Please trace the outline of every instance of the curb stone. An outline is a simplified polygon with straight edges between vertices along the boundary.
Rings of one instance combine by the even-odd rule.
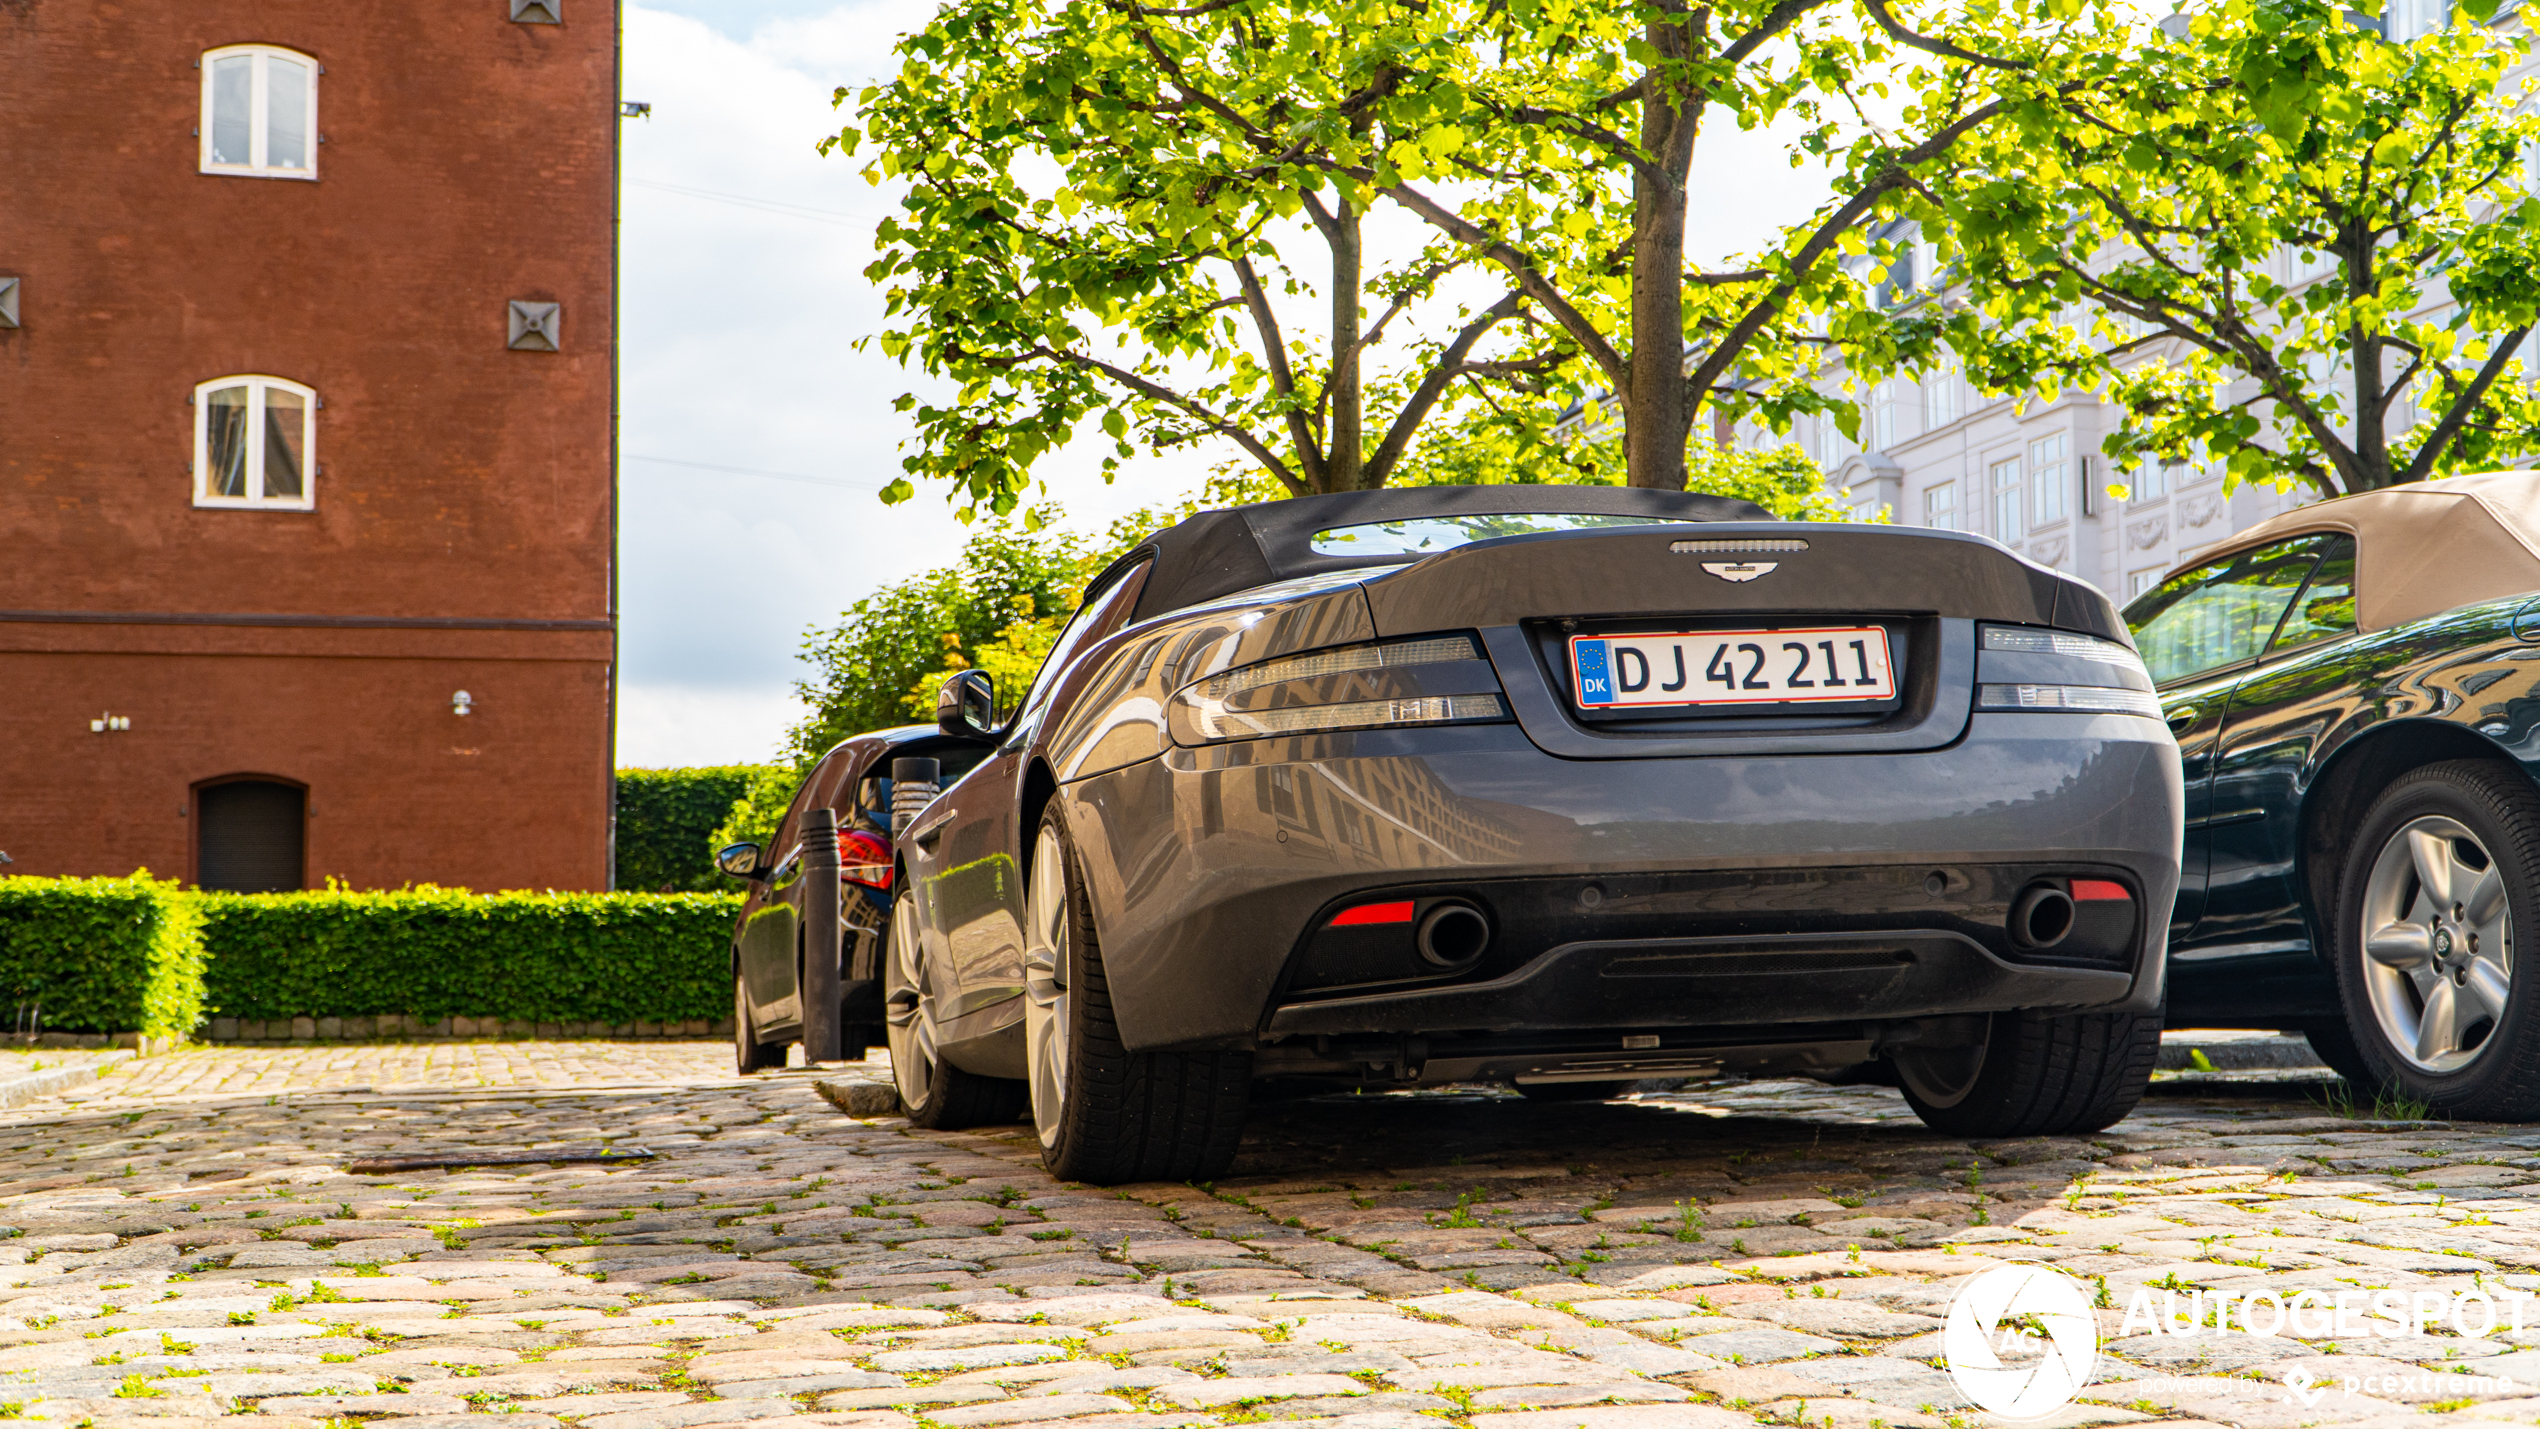
[[[125,1049],[108,1052],[80,1065],[49,1068],[29,1074],[0,1079],[0,1109],[11,1109],[70,1088],[96,1083],[104,1069],[134,1059],[138,1054],[134,1050]]]

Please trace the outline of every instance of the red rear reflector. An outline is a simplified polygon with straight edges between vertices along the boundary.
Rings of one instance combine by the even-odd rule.
[[[1414,918],[1414,901],[1402,901],[1362,905],[1345,911],[1333,918],[1328,926],[1336,927],[1408,923]]]
[[[2122,885],[2112,881],[2089,879],[2075,879],[2071,881],[2070,896],[2077,901],[2130,901],[2130,894]]]

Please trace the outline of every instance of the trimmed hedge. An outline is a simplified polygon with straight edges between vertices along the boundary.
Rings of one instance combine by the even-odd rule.
[[[173,881],[154,880],[140,871],[123,879],[0,878],[0,1011],[13,1031],[23,1019],[39,1019],[43,1030],[98,1032],[136,1031],[155,1037],[182,1037],[203,1020],[205,949],[200,901]]]
[[[777,766],[737,765],[713,767],[619,770],[617,776],[615,883],[620,890],[719,892],[731,887],[711,865],[715,834],[756,782],[780,772]]]
[[[267,1019],[312,1016],[498,1017],[505,1021],[624,1024],[723,1018],[730,1013],[729,938],[742,898],[736,894],[475,893],[426,887],[393,892],[319,891],[252,895],[200,893],[209,963],[205,984],[210,1008],[226,1018]]]

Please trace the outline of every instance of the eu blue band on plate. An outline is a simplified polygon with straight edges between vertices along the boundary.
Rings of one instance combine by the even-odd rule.
[[[1613,704],[1615,696],[1610,669],[1610,646],[1605,640],[1579,641],[1574,647],[1579,687],[1579,700],[1582,705]]]

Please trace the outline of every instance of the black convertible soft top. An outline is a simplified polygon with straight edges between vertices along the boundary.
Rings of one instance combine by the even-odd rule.
[[[1595,486],[1499,485],[1414,487],[1300,497],[1199,513],[1150,537],[1117,563],[1115,569],[1152,556],[1154,563],[1132,617],[1139,620],[1276,581],[1331,570],[1411,562],[1425,557],[1406,555],[1337,556],[1315,553],[1310,546],[1315,533],[1336,527],[1439,516],[1544,513],[1635,516],[1686,521],[1770,521],[1776,518],[1762,507],[1740,499],[1648,489]]]

